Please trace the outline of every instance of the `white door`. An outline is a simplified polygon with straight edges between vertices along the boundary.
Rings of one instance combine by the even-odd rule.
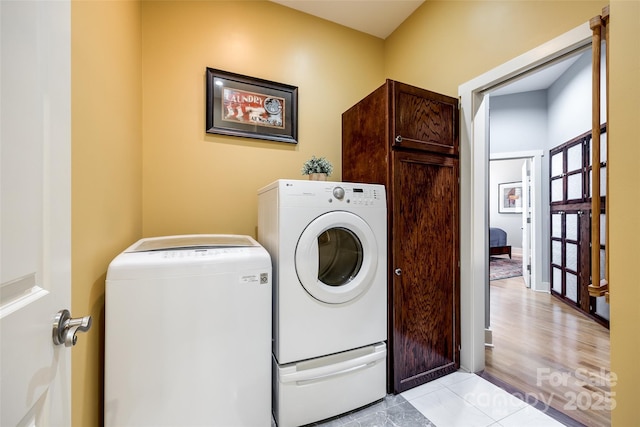
[[[530,160],[526,159],[522,166],[522,270],[523,278],[527,287],[531,287],[531,225],[530,180],[529,164]]]
[[[70,3],[66,1],[1,1],[0,6],[1,71],[0,76],[1,109],[0,114],[0,237],[0,361],[0,426],[70,426],[70,349],[62,345],[55,345],[52,338],[53,321],[57,312],[70,306],[70,145]]]

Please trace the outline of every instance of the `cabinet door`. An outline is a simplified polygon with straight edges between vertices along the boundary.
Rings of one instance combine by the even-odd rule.
[[[392,222],[391,283],[391,329],[389,337],[392,342],[392,372],[394,392],[398,393],[452,372],[459,368],[459,272],[458,261],[459,231],[458,185],[459,168],[458,159],[422,153],[394,152],[393,157]]]
[[[401,147],[409,149],[429,151],[449,155],[459,155],[458,132],[458,100],[454,98],[401,83],[391,81],[393,98],[392,102],[393,110],[392,114],[393,120],[391,130],[392,147]]]

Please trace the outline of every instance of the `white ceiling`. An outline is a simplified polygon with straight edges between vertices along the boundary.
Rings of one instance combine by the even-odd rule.
[[[270,0],[276,3],[374,36],[385,40],[397,27],[399,27],[425,0]],[[494,90],[490,91],[491,95],[502,95],[548,89],[577,59],[580,55],[574,55],[569,58],[555,62],[534,72],[528,73],[523,77]]]
[[[398,26],[422,4],[425,0],[270,0],[276,3],[310,14],[377,37],[385,40]]]
[[[580,57],[580,53],[564,59],[558,60],[535,71],[525,74],[522,78],[516,79],[499,88],[490,91],[491,96],[495,96],[526,92],[538,90],[546,90],[567,71],[567,69]]]

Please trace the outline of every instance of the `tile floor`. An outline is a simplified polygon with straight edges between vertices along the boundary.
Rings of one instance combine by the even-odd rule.
[[[382,401],[367,407],[315,425],[325,427],[371,427],[375,426],[394,427],[489,427],[534,427],[563,426],[563,424],[477,375],[459,371],[397,395],[389,395]]]

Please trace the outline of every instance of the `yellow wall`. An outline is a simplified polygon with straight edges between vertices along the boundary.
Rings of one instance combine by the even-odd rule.
[[[391,78],[451,96],[458,97],[458,86],[586,22],[592,17],[599,14],[608,1],[427,1],[413,14],[385,42],[385,59],[386,75]]]
[[[453,96],[457,96],[458,86],[523,53],[599,15],[608,1],[583,2],[577,1],[557,2],[461,1],[452,2],[429,1],[422,6],[395,32],[387,40],[385,46],[386,76]],[[611,371],[619,379],[613,388],[615,405],[611,420],[614,426],[637,425],[637,385],[640,380],[640,369],[636,359],[640,351],[640,337],[635,330],[640,321],[640,287],[633,266],[639,263],[635,246],[640,236],[640,223],[633,213],[640,198],[640,172],[636,161],[640,157],[637,124],[640,113],[640,50],[637,45],[640,35],[640,1],[614,0],[611,4],[610,114],[608,119],[609,149],[610,252],[611,312]]]
[[[336,167],[335,181],[340,179],[340,113],[390,77],[456,97],[459,85],[583,23],[598,13],[606,2],[507,2],[485,1],[458,2],[428,1],[385,42],[268,2],[231,1],[127,2],[74,1],[72,5],[73,199],[73,314],[94,314],[94,330],[80,341],[73,354],[73,422],[76,427],[101,424],[104,279],[108,263],[118,252],[141,236],[198,232],[241,233],[255,235],[258,188],[278,178],[300,178],[300,166],[312,154],[328,156]],[[638,80],[640,25],[638,1],[613,0],[610,138],[611,254],[611,277],[615,291],[612,297],[612,370],[622,377],[616,388],[618,406],[613,415],[614,425],[631,425],[635,420],[635,386],[640,379],[634,358],[640,350],[639,339],[632,325],[638,325],[640,295],[630,268],[635,264],[633,241],[640,231],[629,210],[638,199],[637,132],[633,127],[640,115]],[[204,134],[204,68],[211,67],[299,86],[299,145]]]
[[[609,156],[609,191],[610,245],[611,325],[611,370],[619,377],[614,389],[617,407],[612,414],[612,426],[629,426],[638,424],[638,395],[637,388],[640,381],[640,365],[637,358],[640,353],[640,335],[637,330],[640,323],[640,296],[639,275],[636,269],[639,260],[637,247],[640,236],[640,222],[637,215],[640,197],[640,169],[638,165],[640,154],[638,127],[640,116],[640,50],[637,45],[640,38],[640,1],[614,0],[611,2],[610,51]]]
[[[196,2],[143,2],[143,232],[145,236],[190,233],[230,233],[256,235],[257,215],[257,190],[278,178],[302,179],[300,170],[304,161],[314,155],[327,157],[335,165],[333,180],[341,180],[341,113],[383,82],[383,41],[269,2]],[[205,67],[209,67],[297,86],[299,93],[298,144],[205,134]]]
[[[93,315],[93,325],[89,333],[82,335],[72,353],[72,420],[74,426],[98,426],[102,415],[104,330],[104,295],[106,270],[111,259],[132,242],[140,238],[142,231],[141,81],[140,6],[138,2],[73,1],[72,7],[72,314],[76,316]]]

